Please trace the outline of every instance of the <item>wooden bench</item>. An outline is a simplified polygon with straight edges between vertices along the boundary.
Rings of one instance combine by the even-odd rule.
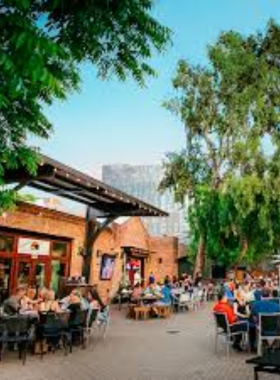
[[[169,317],[170,315],[171,309],[169,305],[158,305],[153,308],[156,308],[158,313],[158,317],[165,318]]]
[[[135,306],[134,309],[134,316],[135,320],[138,320],[140,318],[147,319],[149,315],[151,308],[148,306]]]

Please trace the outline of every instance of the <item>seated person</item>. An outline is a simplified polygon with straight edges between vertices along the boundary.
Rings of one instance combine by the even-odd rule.
[[[280,312],[280,310],[279,303],[276,303],[272,301],[270,301],[271,293],[268,289],[264,289],[263,292],[262,299],[258,301],[253,302],[251,305],[251,312],[254,319],[256,323],[258,322],[258,318],[259,314],[263,313],[267,314],[272,313],[276,313]]]
[[[102,300],[98,292],[97,288],[93,288],[89,293],[88,298],[91,311],[92,309],[91,316],[91,324],[96,318],[98,324],[105,322],[108,318],[108,308],[104,302]]]
[[[162,287],[161,292],[162,297],[159,302],[159,304],[167,305],[171,305],[172,301],[171,289],[170,286],[169,282],[165,280],[164,286]]]
[[[138,302],[140,299],[143,292],[143,290],[140,284],[138,283],[134,286],[131,297],[132,302]]]
[[[36,298],[37,293],[36,288],[32,287],[29,287],[27,290],[26,294],[21,300],[21,311],[36,311],[34,312],[38,311],[39,307],[39,305],[42,301],[42,298],[40,297]]]
[[[228,302],[233,302],[234,300],[234,290],[232,290],[229,286],[229,284],[225,284],[224,287],[224,289],[223,290],[227,298]]]
[[[71,291],[69,297],[69,304],[68,308],[70,309],[74,307],[74,308],[78,307],[76,308],[82,309],[82,298],[80,292],[77,290],[75,289]]]
[[[61,311],[60,307],[58,303],[55,298],[55,292],[51,290],[44,292],[44,296],[43,300],[40,305],[39,310],[41,312],[47,312],[51,311],[57,313]]]
[[[145,289],[144,293],[146,296],[157,297],[161,298],[161,294],[160,293],[161,289],[154,283],[150,283],[146,289]]]
[[[241,292],[239,289],[236,293],[236,297],[233,304],[234,312],[235,316],[239,319],[248,319],[250,316],[250,310],[248,305],[243,297],[242,298]]]
[[[233,309],[233,308],[229,302],[225,292],[221,291],[218,295],[218,301],[215,305],[213,309],[214,312],[218,313],[222,313],[226,315],[229,324],[234,326],[230,327],[232,332],[238,332],[243,333],[241,332],[246,331],[248,326],[246,322],[235,325],[233,324],[238,321]],[[242,338],[242,334],[239,334],[234,336],[234,341],[233,348],[238,351],[243,351],[240,345],[241,343]]]
[[[60,305],[62,310],[67,310],[71,304],[79,304],[79,308],[82,310],[88,310],[89,306],[88,301],[85,296],[84,298],[78,288],[71,290],[70,294],[59,301]]]
[[[254,295],[255,301],[260,301],[263,295],[263,292],[266,286],[266,282],[262,279],[258,282],[257,281],[255,292],[254,290]]]
[[[3,313],[7,315],[15,315],[19,313],[21,308],[21,302],[24,297],[25,297],[26,293],[26,287],[22,285],[17,287],[15,294],[10,297],[4,302],[3,309]]]
[[[106,306],[105,305],[102,300],[98,292],[97,288],[93,288],[89,291],[87,300],[88,300],[90,310],[91,309],[100,310],[104,310]]]

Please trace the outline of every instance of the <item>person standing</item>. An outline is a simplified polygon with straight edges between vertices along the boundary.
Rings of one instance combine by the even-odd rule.
[[[139,268],[136,268],[134,276],[134,284],[133,284],[134,286],[138,284],[141,284],[141,276]]]
[[[155,277],[152,271],[149,276],[149,282],[147,283],[152,284],[156,283],[155,282]]]

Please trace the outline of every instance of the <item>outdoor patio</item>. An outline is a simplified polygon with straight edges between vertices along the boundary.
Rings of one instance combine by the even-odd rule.
[[[74,380],[78,379],[91,380],[196,380],[240,380],[253,379],[253,368],[244,363],[249,355],[232,353],[229,360],[226,356],[225,350],[222,349],[219,355],[214,355],[214,327],[210,305],[203,309],[172,315],[170,319],[164,320],[132,321],[124,317],[125,310],[120,312],[114,307],[112,311],[112,319],[107,338],[103,341],[93,341],[91,346],[84,350],[80,348],[74,349],[73,354],[64,357],[63,353],[47,354],[42,361],[39,357],[29,355],[25,366],[16,358],[9,354],[5,357],[4,363],[0,364],[1,380],[9,380],[13,378],[20,380]],[[274,380],[279,377],[262,375],[261,378]]]

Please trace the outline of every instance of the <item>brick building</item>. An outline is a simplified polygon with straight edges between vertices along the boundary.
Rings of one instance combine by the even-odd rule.
[[[86,223],[84,218],[49,209],[44,207],[21,203],[16,210],[0,216],[0,289],[2,296],[11,291],[20,283],[24,283],[37,286],[48,286],[57,290],[60,277],[81,276],[82,272],[83,259],[82,255],[84,244]],[[90,283],[97,283],[102,295],[115,292],[131,264],[136,265],[141,273],[141,278],[146,281],[152,270],[157,280],[161,280],[165,275],[178,275],[177,262],[179,247],[177,238],[169,237],[150,237],[140,218],[132,217],[122,224],[113,223],[102,232],[94,243],[91,266]],[[102,280],[103,266],[107,258],[109,263],[113,263],[114,269],[109,277]]]

